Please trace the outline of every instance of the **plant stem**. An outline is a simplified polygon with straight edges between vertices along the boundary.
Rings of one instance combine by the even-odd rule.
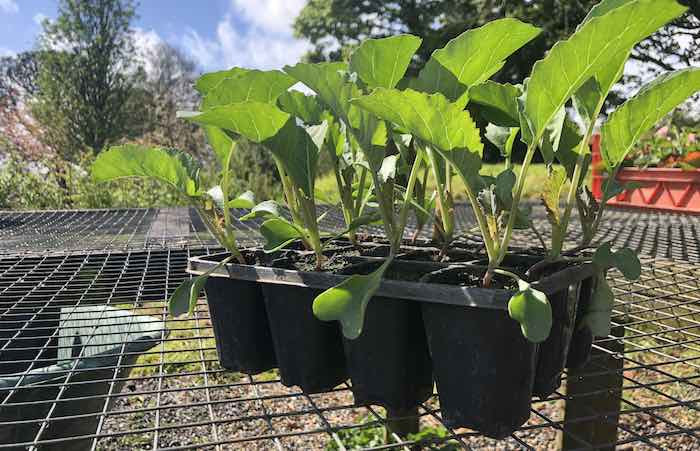
[[[237,259],[240,264],[248,264],[236,244],[235,239],[231,240],[221,231],[219,226],[211,221],[211,219],[205,210],[203,210],[199,205],[195,205],[196,210],[207,227],[209,231],[216,239],[222,245]]]
[[[429,146],[425,146],[425,151],[429,159],[436,185],[438,196],[438,208],[440,212],[440,218],[442,223],[443,237],[444,244],[448,244],[452,239],[452,235],[454,231],[454,220],[452,212],[450,210],[451,206],[448,198],[449,192],[447,188],[448,184],[447,171],[445,175],[446,179],[444,185],[440,180],[438,168],[438,160],[433,150]],[[452,170],[446,161],[445,167],[445,171]]]
[[[403,237],[404,230],[407,222],[409,208],[411,204],[412,197],[422,160],[421,150],[417,150],[417,154],[410,173],[403,204],[400,212],[398,229],[395,231],[396,235],[394,238],[398,241],[395,246],[392,242],[392,248],[396,247],[398,249],[400,242]]]
[[[615,179],[620,168],[620,165],[614,169],[613,174],[610,174],[606,182],[605,187],[602,198],[597,210],[596,214],[595,219],[591,228],[591,232],[589,237],[585,237],[584,242],[582,242],[582,246],[586,246],[589,245],[596,233],[600,224],[603,214],[604,209],[607,204],[604,200],[606,199],[608,195],[609,189]]]
[[[357,196],[355,200],[355,217],[359,217],[361,215],[363,203],[364,191],[367,175],[367,169],[364,167],[362,167],[358,188],[358,192]]]
[[[539,138],[533,139],[533,143],[529,145],[518,177],[515,191],[507,225],[498,252],[497,258],[489,263],[489,268],[495,268],[501,263],[506,254],[515,223],[522,194],[524,188],[526,175],[537,147],[536,143]]]
[[[275,162],[280,176],[287,205],[289,208],[294,222],[298,225],[303,226],[304,222],[301,218],[298,211],[299,205],[292,183],[291,183],[281,162],[277,157],[273,157]]]

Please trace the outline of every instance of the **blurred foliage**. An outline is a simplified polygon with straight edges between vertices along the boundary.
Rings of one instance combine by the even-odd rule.
[[[186,205],[183,201],[165,185],[151,180],[128,180],[104,184],[95,184],[87,171],[94,157],[89,155],[82,156],[78,164],[59,161],[40,161],[29,163],[15,153],[6,153],[0,167],[0,209],[22,210],[33,209],[102,208],[118,208]]]
[[[135,15],[135,3],[131,0],[60,0],[58,7],[58,15],[55,20],[42,22],[43,32],[39,42],[42,52],[37,53],[38,61],[37,91],[32,103],[32,115],[43,127],[42,142],[67,161],[77,162],[83,152],[98,153],[106,146],[122,138],[139,136],[144,122],[143,104],[135,87],[136,82],[145,75],[136,62],[130,24]]]
[[[627,166],[633,166],[641,168],[651,167],[674,168],[679,168],[687,170],[694,170],[700,167],[700,128],[683,127],[672,123],[668,125],[664,125],[653,131],[645,134],[639,141],[636,151],[631,152],[623,163]]]

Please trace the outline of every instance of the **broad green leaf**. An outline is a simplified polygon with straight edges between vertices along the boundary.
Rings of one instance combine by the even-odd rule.
[[[591,302],[586,311],[583,318],[582,323],[589,326],[593,335],[599,337],[607,337],[611,331],[611,316],[614,300],[614,294],[607,281],[603,271],[598,276],[595,290],[592,296]]]
[[[223,170],[228,169],[224,167],[229,159],[230,154],[234,149],[234,142],[228,134],[218,127],[210,126],[204,126],[205,131],[209,143],[212,147],[219,162]]]
[[[485,137],[500,150],[501,156],[508,157],[512,152],[512,148],[519,131],[519,128],[515,127],[512,128],[499,126],[489,123],[486,128]]]
[[[603,15],[621,6],[631,3],[636,0],[603,0],[593,6],[584,19],[582,23],[585,23],[592,19]]]
[[[313,198],[315,179],[320,149],[324,141],[328,123],[324,122],[322,124],[305,128],[298,125],[292,117],[276,135],[264,141],[263,145],[273,153],[279,160],[287,173],[292,179],[297,187],[301,188],[308,198]]]
[[[509,301],[508,306],[509,316],[520,324],[523,336],[528,340],[534,343],[540,343],[547,339],[551,330],[552,322],[552,310],[548,300],[544,293],[534,289],[526,281],[518,280],[519,290]]]
[[[234,78],[248,73],[251,69],[245,69],[237,67],[234,67],[228,70],[212,72],[204,74],[196,80],[195,87],[200,94],[204,96],[213,88],[226,78]]]
[[[318,96],[320,101],[324,103],[338,117],[345,120],[348,115],[350,97],[348,97],[346,75],[348,68],[347,63],[333,62],[328,63],[299,63],[294,66],[285,66],[284,71],[288,74],[314,91]]]
[[[202,111],[213,107],[248,101],[255,101],[265,103],[274,103],[280,95],[287,91],[296,81],[288,75],[278,70],[265,71],[257,70],[250,70],[245,73],[223,79],[206,93],[202,102]]]
[[[403,34],[385,38],[375,39],[367,39],[351,54],[349,68],[351,72],[355,72],[365,84],[371,88],[381,87],[388,88],[394,88],[398,82],[404,75],[413,56],[423,41],[418,37],[408,34]]]
[[[446,151],[454,149],[466,148],[481,155],[483,148],[478,129],[468,113],[459,106],[450,102],[441,94],[427,94],[409,89],[404,91],[392,89],[377,88],[371,94],[351,100],[353,103],[381,118],[396,124],[423,141]]]
[[[254,193],[251,191],[245,191],[235,198],[229,201],[228,208],[248,209],[252,209],[256,206]]]
[[[600,70],[610,63],[613,58],[631,49],[635,44],[648,36],[662,26],[685,11],[675,0],[636,0],[609,11],[582,24],[570,38],[559,42],[552,47],[544,59],[535,63],[527,88],[524,112],[532,135],[539,140],[550,121],[580,87]]]
[[[509,84],[502,84],[488,80],[469,89],[469,101],[479,105],[478,113],[489,122],[495,125],[507,128],[516,127],[520,127],[518,104],[517,99],[522,94],[521,87]]]
[[[357,339],[362,332],[366,308],[373,295],[379,287],[383,275],[392,260],[388,260],[375,271],[366,275],[353,275],[335,287],[329,289],[317,296],[313,303],[313,311],[315,316],[322,321],[331,321],[336,320],[340,322],[343,334],[347,339]]]
[[[375,116],[352,105],[349,100],[362,95],[362,91],[347,78],[347,65],[343,63],[300,63],[294,66],[285,66],[285,71],[314,91],[322,102],[328,107],[335,116],[350,127],[351,139],[363,153],[373,171],[378,170],[385,155],[384,150],[387,140],[387,132],[385,124]]]
[[[249,213],[239,218],[240,221],[244,221],[256,219],[266,217],[280,217],[280,209],[279,205],[276,201],[272,200],[266,200],[254,206]]]
[[[283,248],[298,239],[303,238],[303,233],[293,224],[288,221],[281,218],[275,218],[264,221],[260,227],[260,232],[266,241],[263,250],[267,253],[274,252]]]
[[[492,21],[480,27],[468,30],[447,43],[446,47],[434,51],[424,68],[420,72],[414,85],[418,90],[430,93],[440,92],[453,102],[465,105],[468,89],[485,81],[501,69],[505,63],[506,58],[537,36],[541,31],[537,28],[513,18],[506,18]]]
[[[259,143],[276,135],[280,130],[290,119],[290,115],[280,110],[276,106],[266,103],[249,101],[214,107],[203,112],[178,112],[178,116],[200,124],[213,126],[234,132],[236,134],[241,135],[254,142]]]
[[[187,196],[194,196],[199,194],[199,163],[187,154],[174,149],[168,149],[155,147],[151,148],[134,144],[126,144],[121,146],[113,147],[99,154],[92,167],[92,178],[99,183],[127,177],[142,177],[158,179],[171,185]]]
[[[609,243],[604,243],[596,249],[593,258],[593,263],[602,271],[615,266],[628,280],[637,280],[641,274],[641,264],[636,254],[630,248],[623,248],[617,252],[613,252]]]
[[[306,95],[301,92],[292,90],[286,92],[279,96],[277,102],[281,110],[299,118],[305,123],[309,125],[318,124],[322,122],[322,118],[323,110],[315,95]]]
[[[682,70],[666,73],[647,85],[636,95],[627,101],[615,111],[601,129],[601,155],[607,167],[612,170],[620,164],[634,146],[641,135],[649,129],[674,108],[700,89],[700,68],[689,68]]]

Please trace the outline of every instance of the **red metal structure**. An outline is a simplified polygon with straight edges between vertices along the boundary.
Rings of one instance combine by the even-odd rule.
[[[626,190],[608,201],[608,205],[634,207],[687,213],[700,214],[700,170],[688,171],[677,168],[650,168],[642,169],[625,167],[619,171],[616,178],[622,184],[634,182],[639,185],[637,188]],[[592,191],[596,199],[600,200],[602,196],[602,187],[607,175],[600,170],[602,163],[600,152],[600,135],[596,134],[592,139]]]

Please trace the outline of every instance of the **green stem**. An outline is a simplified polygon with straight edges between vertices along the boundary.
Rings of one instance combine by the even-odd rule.
[[[537,147],[536,143],[539,137],[529,145],[518,178],[511,208],[509,215],[508,222],[495,260],[490,259],[489,268],[496,268],[502,261],[506,254],[511,237],[514,228],[520,202],[525,183],[526,174]]]
[[[195,205],[196,210],[207,227],[209,231],[217,240],[222,245],[242,264],[248,264],[236,244],[235,239],[231,239],[224,233],[220,229],[211,219],[205,210],[204,210],[199,206]]]
[[[447,197],[449,194],[448,187],[447,172],[444,186],[440,181],[438,167],[438,161],[434,151],[428,146],[426,146],[425,151],[429,159],[436,185],[438,196],[438,200],[443,232],[443,240],[445,244],[451,242],[454,229],[454,219]],[[450,170],[450,168],[446,162],[446,171]]]
[[[614,181],[621,166],[617,166],[614,170],[612,174],[610,174],[605,184],[605,189],[595,217],[595,219],[591,228],[591,232],[589,237],[586,237],[582,245],[585,246],[589,245],[595,235],[596,234],[602,218],[604,209],[607,204],[604,200],[608,195],[609,189]]]
[[[359,217],[361,214],[363,205],[364,189],[366,183],[367,169],[364,167],[362,167],[358,188],[358,192],[357,196],[355,200],[355,217]]]
[[[400,212],[399,221],[399,227],[395,232],[396,234],[395,239],[397,240],[396,244],[392,244],[392,249],[398,249],[400,246],[404,231],[406,225],[412,199],[412,197],[421,164],[422,158],[421,151],[417,149],[417,154],[410,173],[403,204]]]
[[[292,183],[289,179],[280,160],[275,157],[274,160],[275,161],[282,184],[286,202],[292,216],[293,221],[298,225],[303,226],[304,222],[300,216],[298,209],[299,207]]]

